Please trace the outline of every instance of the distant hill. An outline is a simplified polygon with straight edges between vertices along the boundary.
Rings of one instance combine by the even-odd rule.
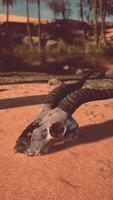
[[[92,31],[91,30],[91,26],[87,23],[83,23],[83,22],[71,19],[62,20],[60,19],[55,21],[46,19],[42,19],[41,30],[42,35],[43,39],[45,38],[44,33],[50,39],[56,39],[54,40],[61,38],[65,40],[67,42],[71,43],[75,37],[75,36],[78,37],[78,33],[80,35],[82,31],[82,35],[83,33],[83,31],[88,32]],[[26,17],[22,17],[10,15],[9,25],[8,28],[8,32],[10,36],[14,37],[18,35],[23,36],[20,38],[22,38],[27,35],[28,35],[27,28]],[[33,36],[37,36],[38,32],[38,20],[35,18],[31,18],[30,23],[31,35]],[[5,15],[0,15],[0,16],[2,20],[1,21],[0,30],[1,34],[5,32],[6,23],[5,19],[6,17]],[[3,16],[3,18],[1,17]]]

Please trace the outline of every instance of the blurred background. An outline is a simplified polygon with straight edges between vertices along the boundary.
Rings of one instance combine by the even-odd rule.
[[[33,72],[57,74],[74,74],[78,73],[78,70],[85,70],[91,68],[100,68],[100,70],[112,69],[113,59],[112,57],[113,53],[113,0],[60,0],[0,0],[0,72],[13,72],[17,71],[28,72]]]

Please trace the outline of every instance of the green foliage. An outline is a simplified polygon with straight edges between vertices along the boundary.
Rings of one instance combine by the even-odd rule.
[[[56,18],[56,16],[60,16],[58,15],[62,16],[63,19],[65,19],[69,17],[70,15],[71,17],[72,11],[71,5],[72,1],[73,0],[59,0],[61,1],[57,0],[45,0],[51,9],[53,10],[54,18]]]
[[[62,53],[68,52],[68,49],[69,45],[67,45],[65,41],[63,39],[59,39],[58,46],[59,53],[60,52],[64,52]]]
[[[98,49],[97,45],[93,44],[90,42],[88,43],[86,43],[85,46],[85,53],[90,54],[99,53],[99,47]]]
[[[20,45],[14,48],[14,52],[15,54],[20,56],[24,61],[26,63],[30,63],[40,60],[40,61],[43,60],[44,62],[45,58],[45,50],[41,50],[43,51],[39,52],[38,46],[34,46],[33,48],[28,48],[28,46],[23,44],[21,45]]]
[[[102,56],[107,57],[112,57],[113,53],[113,45],[105,43],[102,43],[99,45],[98,46],[90,42],[91,43],[87,43],[86,42],[85,47],[84,51],[85,50],[84,52],[89,55],[94,55],[95,57],[95,55],[99,57],[104,57]]]
[[[0,0],[1,3],[2,1],[3,6],[13,6],[13,3],[17,0]]]
[[[104,43],[100,45],[100,47],[102,51],[102,53],[106,55],[111,56],[113,55],[113,45],[109,44],[106,44]]]

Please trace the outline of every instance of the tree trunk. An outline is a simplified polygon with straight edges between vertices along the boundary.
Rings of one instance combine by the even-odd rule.
[[[81,22],[83,23],[84,35],[84,40],[86,40],[86,30],[84,24],[84,19],[83,6],[83,0],[80,0],[80,14]]]
[[[99,42],[98,31],[98,22],[97,9],[97,0],[93,0],[94,6],[94,31],[95,39],[95,43],[97,46]]]
[[[65,10],[63,8],[62,13],[62,17],[64,21],[66,19],[65,14]]]
[[[9,2],[7,0],[6,5],[6,21],[5,32],[8,38],[8,30],[9,18]]]
[[[104,0],[101,0],[99,1],[100,5],[100,10],[101,24],[101,32],[100,37],[102,38],[100,38],[102,43],[106,43],[105,32],[105,15],[104,4]]]
[[[66,14],[65,1],[63,0],[62,5],[62,9],[61,13],[62,11],[62,17],[64,21],[66,18]]]
[[[55,0],[52,0],[53,13],[53,17],[56,22],[56,17],[55,4]]]
[[[37,11],[38,15],[38,30],[39,44],[39,52],[41,52],[41,20],[40,7],[40,0],[37,0],[37,9],[38,13]]]
[[[33,47],[32,37],[31,36],[30,23],[29,10],[29,0],[26,0],[26,6],[27,20],[27,31],[29,38],[30,42],[30,46]]]

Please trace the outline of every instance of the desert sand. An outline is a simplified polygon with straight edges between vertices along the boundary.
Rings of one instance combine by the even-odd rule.
[[[9,21],[12,22],[22,22],[26,23],[27,20],[26,17],[22,16],[13,15],[9,15]],[[4,14],[0,14],[0,22],[5,22],[6,20],[6,15]],[[36,18],[30,17],[30,22],[37,23],[38,23],[38,19]],[[51,21],[50,19],[41,19],[42,23],[52,22]]]
[[[47,84],[17,84],[13,85],[6,85],[0,86],[0,101],[1,106],[0,115],[0,185],[0,199],[5,200],[79,200],[113,200],[113,99],[91,102],[83,105],[75,112],[73,116],[79,124],[79,135],[76,141],[71,145],[66,147],[65,145],[53,146],[50,153],[42,156],[28,157],[23,154],[15,154],[13,150],[16,140],[22,131],[32,120],[42,107],[42,100],[48,92]],[[33,105],[32,98],[28,99],[28,97],[39,95],[36,98],[38,103]],[[23,101],[21,97],[25,97],[27,101]]]

